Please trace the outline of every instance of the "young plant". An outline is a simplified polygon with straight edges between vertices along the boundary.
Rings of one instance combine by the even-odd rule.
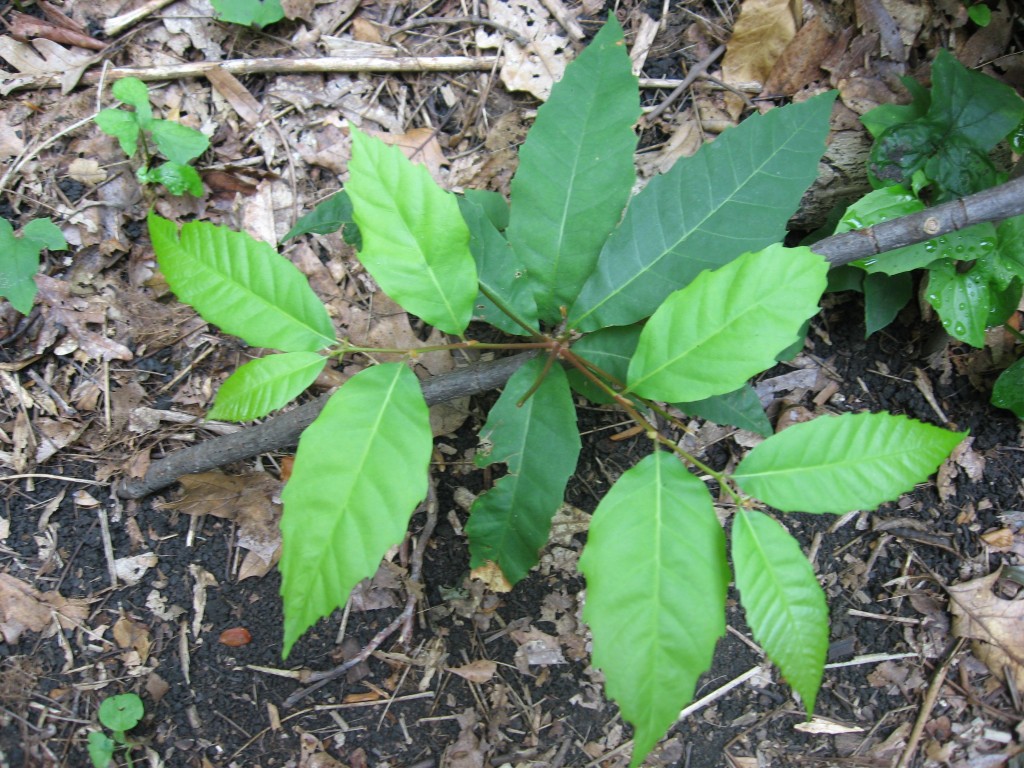
[[[112,91],[115,98],[134,109],[104,109],[96,115],[96,123],[104,133],[117,138],[122,150],[131,158],[140,150],[142,163],[136,173],[141,184],[162,184],[174,195],[189,193],[197,197],[203,196],[203,187],[199,174],[189,163],[207,150],[210,141],[202,132],[173,121],[153,117],[147,86],[140,79],[129,77],[114,82]],[[153,166],[154,158],[147,141],[147,136],[151,139],[156,149],[167,158],[167,162]]]
[[[926,204],[944,202],[994,186],[1006,180],[988,155],[1002,139],[1019,137],[1024,113],[1024,102],[1013,89],[983,74],[966,69],[947,51],[939,50],[932,67],[932,86],[929,91],[910,79],[904,80],[914,99],[908,106],[884,105],[864,115],[863,122],[875,139],[869,159],[869,180],[877,188],[847,210],[835,231],[857,229],[925,209]],[[950,335],[973,346],[983,347],[986,328],[1002,324],[1017,307],[1024,283],[1024,255],[1019,222],[1015,218],[998,225],[985,223],[853,264],[856,276],[844,286],[858,288],[865,294],[867,334],[887,326],[912,296],[912,270],[928,269],[926,296]]]
[[[143,704],[139,696],[133,693],[110,696],[101,703],[98,715],[101,724],[112,732],[112,736],[108,736],[101,731],[91,731],[88,737],[88,752],[94,768],[107,768],[113,759],[115,752],[119,749],[123,750],[125,761],[130,768],[134,765],[131,756],[132,745],[126,734],[140,722],[144,713]]]
[[[35,219],[25,225],[20,236],[15,236],[13,227],[6,219],[0,218],[0,298],[6,298],[16,310],[26,315],[30,312],[37,292],[34,276],[39,269],[42,249],[67,250],[67,243],[60,229],[48,218]]]
[[[513,585],[535,565],[581,451],[572,389],[600,402],[614,403],[643,428],[655,451],[621,476],[595,511],[580,567],[587,580],[586,618],[593,633],[594,660],[635,733],[634,766],[640,762],[690,699],[725,627],[725,598],[730,577],[726,541],[708,486],[733,504],[731,562],[751,629],[811,712],[820,686],[828,640],[826,599],[798,544],[764,508],[827,514],[874,508],[924,480],[964,436],[891,414],[846,414],[797,425],[760,443],[729,473],[710,468],[681,448],[670,431],[680,423],[673,408],[771,434],[770,426],[749,381],[799,342],[826,286],[827,263],[808,249],[780,246],[786,223],[818,171],[834,93],[752,117],[652,181],[632,198],[639,93],[618,23],[612,17],[556,85],[523,146],[509,201],[488,192],[447,193],[395,149],[354,129],[347,187],[293,230],[322,232],[328,220],[359,231],[361,262],[383,290],[409,312],[458,339],[441,347],[539,351],[510,378],[483,426],[477,465],[504,464],[508,472],[475,501],[467,526],[473,567],[496,569]],[[414,373],[400,362],[362,369],[337,391],[301,437],[292,475],[284,490],[282,577],[285,657],[308,627],[344,604],[355,583],[374,574],[385,551],[402,540],[411,515],[427,490],[432,440],[426,404]],[[196,221],[180,228],[152,213],[148,222],[158,261],[172,290],[214,324],[256,346],[283,350],[240,367],[220,388],[210,416],[242,420],[263,416],[301,393],[332,358],[423,350],[364,349],[336,336],[330,319],[297,269],[270,248],[242,234]],[[465,337],[471,320],[489,323],[519,339],[487,345]]]

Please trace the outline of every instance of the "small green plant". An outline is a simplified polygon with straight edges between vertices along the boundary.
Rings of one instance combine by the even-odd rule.
[[[174,195],[189,193],[199,198],[203,193],[202,181],[197,171],[189,163],[201,155],[209,147],[209,140],[202,132],[173,121],[153,117],[147,86],[140,79],[129,77],[117,81],[111,89],[115,98],[133,109],[104,109],[96,115],[96,123],[103,132],[117,139],[123,151],[131,158],[141,151],[142,163],[136,173],[141,184],[162,184]],[[146,137],[151,138],[155,147],[168,161],[156,166]]]
[[[115,752],[119,749],[123,750],[125,761],[130,768],[133,766],[131,754],[132,745],[126,734],[140,722],[144,713],[144,706],[139,696],[133,693],[127,693],[109,697],[102,702],[98,715],[101,724],[112,732],[110,737],[101,731],[90,732],[88,739],[88,752],[94,768],[107,768],[113,759]]]
[[[726,590],[731,579],[725,534],[714,512],[716,495],[732,503],[732,565],[751,629],[811,712],[819,689],[829,637],[826,599],[800,546],[765,509],[830,514],[877,507],[925,479],[964,436],[900,416],[882,413],[823,417],[774,435],[749,380],[797,346],[826,286],[827,263],[807,248],[781,246],[787,221],[817,173],[835,94],[755,115],[652,181],[632,198],[639,93],[618,23],[612,17],[557,83],[523,146],[509,201],[488,192],[447,193],[395,149],[354,129],[347,187],[297,224],[292,234],[341,226],[360,239],[359,259],[381,288],[409,312],[457,339],[440,347],[538,351],[510,378],[482,428],[478,466],[505,464],[507,472],[475,501],[467,526],[473,567],[495,565],[513,585],[535,565],[581,451],[572,390],[619,407],[643,429],[655,451],[622,475],[596,508],[580,566],[587,580],[586,619],[593,633],[593,657],[636,735],[632,765],[638,765],[689,700],[725,629]],[[428,410],[415,375],[401,362],[367,366],[341,386],[301,437],[291,478],[283,491],[281,585],[285,617],[283,655],[311,625],[345,604],[355,583],[374,574],[385,551],[403,539],[410,517],[427,490],[432,441]],[[336,336],[332,321],[300,272],[265,243],[204,222],[177,225],[151,213],[148,226],[161,269],[173,291],[209,320],[253,346],[283,350],[239,367],[218,391],[210,417],[240,420],[259,418],[301,394],[333,358],[428,351],[364,348]],[[676,409],[768,435],[730,472],[715,470],[681,448],[673,430],[682,427]],[[483,344],[465,336],[472,320],[491,324],[515,338]]]
[[[1019,155],[1024,149],[1024,101],[1011,88],[983,74],[966,69],[949,52],[939,50],[932,67],[932,86],[929,91],[910,79],[904,81],[913,98],[909,106],[882,105],[864,116],[863,122],[875,139],[869,159],[869,178],[876,189],[849,208],[839,222],[836,232],[862,228],[925,209],[927,205],[973,194],[1005,181],[1006,174],[998,170],[990,157],[991,150],[1004,138]],[[1024,217],[1014,217],[999,224],[983,223],[853,264],[842,287],[860,289],[865,295],[867,335],[887,326],[911,297],[913,289],[912,271],[927,269],[926,298],[951,336],[975,347],[985,346],[985,329],[1003,324],[1018,306],[1024,284]],[[997,387],[992,402],[1024,415],[1024,411],[1012,407],[1011,387],[1022,391],[1023,380],[1020,367],[1009,369]]]
[[[285,15],[280,0],[211,0],[219,20],[244,26],[251,26],[259,29],[281,20]]]
[[[0,298],[6,298],[16,310],[26,315],[30,312],[37,292],[34,276],[39,270],[42,249],[67,250],[67,243],[59,228],[48,218],[35,219],[25,225],[20,236],[16,236],[10,222],[0,217]]]
[[[967,5],[967,12],[970,20],[980,27],[987,27],[991,22],[991,10],[989,6],[982,2]]]

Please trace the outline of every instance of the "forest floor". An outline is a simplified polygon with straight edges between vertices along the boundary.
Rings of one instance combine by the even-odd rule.
[[[577,564],[590,514],[613,480],[650,450],[645,437],[623,438],[623,413],[580,403],[583,454],[539,566],[509,593],[494,594],[469,576],[465,501],[491,481],[472,461],[489,395],[447,406],[436,442],[437,525],[425,546],[420,597],[408,646],[389,639],[365,661],[322,688],[301,693],[310,672],[331,669],[358,654],[405,606],[410,552],[399,549],[342,612],[317,624],[281,662],[282,619],[276,558],[284,450],[228,466],[137,500],[119,499],[113,489],[121,478],[139,478],[160,456],[245,427],[202,420],[221,381],[254,353],[174,300],[157,269],[144,222],[149,204],[175,222],[192,218],[230,225],[277,245],[297,218],[342,185],[349,155],[348,122],[372,129],[425,164],[445,187],[508,190],[517,148],[553,79],[613,10],[621,21],[642,82],[646,120],[636,161],[642,179],[664,170],[749,112],[838,88],[832,147],[865,142],[857,117],[875,105],[901,99],[900,74],[926,80],[930,57],[940,46],[1019,89],[1024,83],[1024,28],[1001,1],[989,26],[975,27],[959,0],[810,3],[797,18],[789,1],[680,2],[520,0],[484,5],[450,0],[419,4],[346,0],[285,2],[289,18],[259,31],[215,21],[207,0],[64,2],[62,22],[45,2],[0,3],[8,33],[0,39],[0,214],[17,228],[46,215],[61,227],[71,250],[45,255],[39,302],[27,318],[0,302],[0,766],[89,766],[85,745],[103,699],[129,690],[142,696],[147,715],[133,733],[135,765],[339,767],[626,766],[632,737],[591,664]],[[690,707],[645,765],[689,767],[874,766],[985,768],[1021,764],[1024,613],[1013,581],[997,578],[1024,559],[1024,444],[1019,420],[989,404],[992,383],[1014,343],[1005,337],[978,351],[952,341],[915,301],[891,327],[864,340],[863,304],[856,293],[828,295],[801,354],[758,378],[758,392],[776,428],[823,413],[887,410],[971,433],[933,480],[876,511],[836,516],[790,514],[785,521],[810,557],[829,598],[832,637],[823,687],[811,721],[753,640],[731,592],[727,634]],[[197,162],[207,192],[202,198],[143,194],[121,149],[91,119],[126,65],[148,74],[155,111],[208,133],[212,148]],[[417,345],[423,334],[372,282],[339,234],[304,236],[281,249],[306,275],[339,326],[364,329],[381,346]],[[867,190],[862,167],[836,152],[793,222],[799,233],[816,229],[828,209]],[[749,433],[692,420],[687,448],[716,468],[733,465],[755,442]],[[957,634],[956,609],[1009,621],[1003,660]],[[287,62],[329,56],[361,60],[362,71],[299,74]],[[199,78],[173,68],[190,62],[251,61],[274,59],[260,70],[224,67]],[[764,14],[753,45],[732,35],[739,13]],[[33,47],[12,38],[23,12],[45,23]],[[669,103],[668,94],[700,63],[708,70]],[[339,369],[317,380],[317,394],[339,384],[353,369]],[[419,64],[406,72],[382,72],[388,61],[413,54]],[[426,376],[455,368],[448,355],[422,364]],[[120,25],[121,14],[145,5],[151,13]],[[473,60],[463,72],[452,69],[455,56]],[[422,512],[411,523],[413,537],[425,526]]]

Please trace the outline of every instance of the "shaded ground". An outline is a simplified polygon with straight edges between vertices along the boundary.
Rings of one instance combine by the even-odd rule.
[[[469,419],[438,440],[438,523],[425,548],[424,591],[408,647],[390,640],[366,663],[290,706],[285,704],[307,672],[328,669],[357,653],[404,606],[409,551],[398,552],[361,597],[369,607],[319,623],[282,663],[277,571],[262,572],[237,537],[274,518],[281,455],[231,467],[212,498],[171,492],[131,503],[111,497],[110,479],[144,470],[149,459],[207,436],[197,424],[220,380],[248,354],[238,341],[220,336],[171,299],[157,277],[141,223],[145,207],[112,142],[91,126],[43,149],[30,143],[34,135],[51,136],[94,106],[94,88],[62,96],[51,90],[10,96],[0,108],[0,137],[21,139],[4,168],[19,167],[0,199],[0,213],[17,224],[49,214],[68,227],[74,248],[71,258],[53,257],[43,270],[67,289],[64,300],[91,319],[78,332],[46,305],[25,321],[5,307],[0,341],[5,474],[0,535],[0,596],[8,608],[25,595],[42,612],[5,620],[0,653],[0,766],[88,765],[84,742],[104,697],[127,690],[142,694],[148,715],[137,733],[136,760],[171,766],[616,766],[628,763],[630,732],[604,697],[579,616],[582,580],[574,574],[588,515],[611,482],[648,450],[642,438],[611,440],[624,426],[620,413],[583,406],[584,454],[549,548],[534,573],[507,595],[494,595],[469,578],[460,487],[475,493],[491,480],[469,460],[485,410],[479,401],[463,405]],[[974,441],[930,483],[872,515],[785,517],[812,558],[829,595],[833,641],[814,734],[805,730],[798,705],[774,672],[765,668],[733,599],[728,612],[730,630],[697,694],[703,698],[754,670],[745,681],[686,716],[648,764],[682,766],[895,765],[922,710],[926,729],[912,765],[1003,765],[1021,741],[1019,701],[953,636],[945,586],[973,580],[1020,561],[1024,464],[1019,422],[986,402],[997,367],[988,354],[949,344],[935,324],[908,308],[894,328],[863,341],[862,304],[846,294],[828,300],[803,356],[761,377],[770,414],[781,422],[820,412],[887,410],[970,431]],[[504,189],[533,99],[471,74],[402,76],[270,76],[245,79],[252,96],[275,103],[274,119],[250,128],[201,80],[153,91],[158,107],[216,131],[203,202],[161,199],[158,209],[174,219],[194,215],[279,237],[300,210],[334,189],[348,155],[336,116],[370,118],[395,135],[432,125],[448,143],[428,145],[449,163],[436,169],[448,183]],[[194,5],[174,4],[157,23],[141,28],[115,60],[160,64],[168,49],[193,56],[285,55],[279,39],[215,25]],[[287,250],[339,317],[351,324],[374,319],[391,339],[413,333],[358,271],[339,237],[313,238]],[[648,77],[676,77],[727,38],[732,20],[713,4],[672,4],[650,54]],[[698,106],[706,113],[695,137],[729,112],[714,84],[693,92],[643,135],[648,173],[687,150]],[[750,445],[749,436],[694,422],[693,449],[718,468],[737,461]],[[937,10],[910,47],[912,71],[936,41],[964,40],[972,29]],[[473,37],[454,26],[403,43],[455,53]],[[624,3],[617,11],[634,35],[644,10],[660,18],[661,8]],[[343,21],[328,34],[384,46],[358,23]],[[68,160],[100,158],[107,181],[90,183]],[[65,8],[94,27],[121,7]],[[944,668],[948,679],[936,703],[922,709],[928,684]],[[363,3],[354,19],[381,21],[394,10]],[[298,21],[282,23],[294,46],[305,46]],[[882,83],[883,62],[861,79]],[[124,345],[130,357],[122,360],[104,339]],[[829,86],[820,69],[807,88]],[[646,90],[647,103],[658,103],[665,91]],[[460,15],[454,4],[430,13]],[[329,90],[342,82],[352,100]],[[445,87],[475,95],[462,102]],[[252,641],[232,644],[243,627]],[[837,133],[850,118],[837,110]],[[997,52],[1016,49],[1009,35]]]

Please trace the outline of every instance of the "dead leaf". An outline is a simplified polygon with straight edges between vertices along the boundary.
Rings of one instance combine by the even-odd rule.
[[[763,94],[769,96],[791,96],[815,81],[824,75],[821,64],[832,50],[835,41],[821,17],[816,16],[803,25],[786,47],[775,63],[764,85]]]
[[[496,662],[490,660],[480,659],[456,668],[445,668],[450,672],[474,683],[480,684],[490,681],[493,677],[496,671],[497,666]]]
[[[40,304],[48,309],[44,313],[45,325],[37,345],[49,346],[59,335],[59,326],[64,326],[68,335],[86,355],[95,360],[132,360],[133,354],[127,347],[98,332],[89,330],[88,325],[106,326],[107,308],[104,301],[98,296],[86,298],[72,295],[70,284],[39,273],[35,278],[39,290],[37,294]],[[59,350],[63,354],[73,351],[73,347]]]
[[[496,593],[506,593],[511,591],[512,586],[503,573],[499,565],[493,561],[488,560],[482,565],[471,570],[470,577],[481,581],[485,584],[487,588]]]
[[[7,573],[0,573],[0,633],[8,644],[15,645],[24,631],[45,632],[47,636],[56,630],[52,618],[64,619],[61,624],[75,625],[84,621],[87,615],[87,607],[85,602],[80,600],[69,600],[55,592],[43,593]]]
[[[786,47],[795,36],[800,16],[800,6],[791,0],[744,0],[722,63],[723,81],[738,87],[755,83],[763,86]],[[726,96],[727,109],[733,121],[739,117],[744,107],[743,99],[729,92]]]
[[[126,585],[131,586],[138,584],[149,569],[157,564],[159,559],[156,554],[150,552],[134,556],[119,558],[114,561],[114,569],[118,579]]]
[[[519,42],[509,39],[505,33],[493,33],[483,28],[477,29],[476,42],[481,49],[501,48],[504,55],[500,77],[508,90],[529,92],[542,101],[547,100],[554,82],[561,79],[568,59],[566,51],[571,50],[568,38],[564,36],[561,26],[553,19],[545,4],[538,0],[507,0],[509,1],[489,4],[488,10],[491,20],[513,31],[530,43],[525,47]]]
[[[112,636],[120,649],[131,649],[137,652],[140,661],[143,665],[148,658],[151,645],[151,637],[149,629],[145,624],[133,620],[123,615],[114,625],[112,629]]]
[[[993,588],[1000,577],[1001,569],[989,575],[964,583],[947,587],[951,600],[950,606],[953,617],[953,635],[973,640],[973,652],[999,679],[1005,680],[1007,673],[1012,674],[1017,690],[1024,690],[1024,634],[1020,631],[1024,623],[1024,600],[1007,600],[994,595]]]
[[[560,648],[557,638],[532,627],[527,630],[515,630],[510,633],[511,638],[519,645],[514,658],[517,668],[526,675],[530,666],[549,666],[567,663]]]
[[[0,37],[0,57],[9,63],[15,70],[16,75],[0,71],[0,95],[7,95],[16,88],[42,84],[51,77],[58,79],[61,85],[62,93],[66,94],[74,88],[86,68],[93,63],[94,54],[79,50],[70,50],[55,42],[40,38],[33,41],[31,45],[6,37]]]
[[[188,514],[207,514],[237,522],[237,545],[248,551],[240,567],[238,580],[266,575],[279,559],[281,543],[279,524],[281,508],[274,500],[280,494],[282,482],[266,473],[250,473],[243,475],[230,475],[215,471],[181,477],[183,493],[177,500],[164,504],[164,508],[178,509]]]
[[[318,738],[310,733],[302,733],[300,737],[300,754],[297,768],[349,768],[344,764],[337,760],[324,751],[324,747]]]
[[[441,768],[482,768],[485,764],[484,758],[489,745],[476,735],[475,729],[478,723],[478,717],[474,709],[467,709],[455,716],[460,728],[460,733],[456,741],[445,749],[441,759]]]

